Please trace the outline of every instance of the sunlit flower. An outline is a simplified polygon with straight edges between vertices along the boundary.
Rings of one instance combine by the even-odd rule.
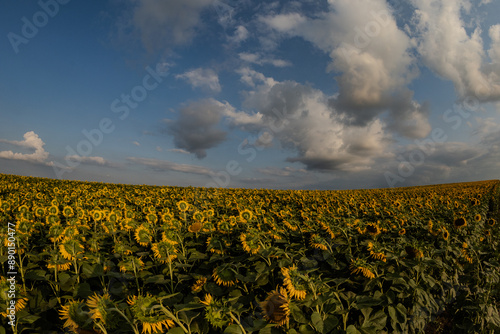
[[[453,224],[454,224],[455,227],[459,229],[464,227],[467,226],[467,222],[466,222],[465,218],[461,217],[456,219],[455,219]]]
[[[370,270],[365,262],[359,259],[354,260],[352,258],[351,261],[352,262],[350,266],[351,274],[360,274],[369,279],[375,278],[375,274]]]
[[[303,278],[299,277],[300,273],[299,274],[298,269],[294,264],[290,268],[282,267],[281,271],[284,277],[284,284],[289,292],[291,297],[301,300],[305,299],[306,295],[306,286]]]
[[[236,278],[236,272],[234,268],[232,268],[232,266],[228,264],[224,264],[220,266],[219,266],[213,270],[213,275],[212,275],[218,285],[227,286],[227,287],[235,285],[238,282]]]

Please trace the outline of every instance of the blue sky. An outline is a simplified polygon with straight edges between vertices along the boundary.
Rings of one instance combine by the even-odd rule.
[[[82,1],[56,0],[4,1],[0,17],[1,41],[0,60],[0,173],[119,183],[186,186],[291,189],[343,189],[406,186],[500,178],[500,3],[486,0],[332,0],[328,1],[140,0]]]

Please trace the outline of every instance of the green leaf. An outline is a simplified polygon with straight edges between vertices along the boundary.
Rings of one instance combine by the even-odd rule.
[[[184,330],[180,327],[175,327],[171,329],[166,333],[169,334],[184,334]]]
[[[33,323],[42,317],[34,315],[28,314],[30,315],[26,315],[19,318],[19,322],[22,323],[32,324]]]
[[[357,328],[353,325],[349,325],[346,330],[346,334],[362,334],[361,332],[357,330]]]
[[[223,333],[228,334],[241,334],[243,333],[241,329],[238,325],[234,324],[227,326]]]
[[[324,321],[324,327],[323,332],[326,333],[330,333],[338,326],[339,322],[338,318],[334,316],[330,315]]]
[[[38,280],[43,281],[47,280],[46,275],[47,274],[45,270],[37,269],[39,270],[31,270],[26,273],[25,278],[27,280]]]
[[[324,328],[324,324],[321,316],[318,312],[314,312],[311,317],[312,323],[318,332],[322,333]]]
[[[370,307],[377,306],[383,303],[383,299],[381,298],[374,298],[370,296],[357,296],[356,299],[356,308],[361,309],[359,310]]]

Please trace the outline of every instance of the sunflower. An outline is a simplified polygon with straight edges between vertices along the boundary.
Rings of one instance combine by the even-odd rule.
[[[62,211],[62,212],[65,217],[69,218],[74,216],[74,212],[72,208],[73,207],[67,206],[65,206]]]
[[[102,210],[94,209],[92,212],[92,219],[97,222],[102,220],[104,217],[105,216],[103,211]]]
[[[100,297],[97,293],[93,293],[95,294],[87,300],[86,304],[90,310],[89,314],[94,321],[101,322],[108,328],[112,329],[117,327],[120,319],[116,319],[115,313],[108,312],[110,311],[108,310],[116,307],[110,298],[110,294],[106,293]]]
[[[422,251],[419,249],[415,247],[411,246],[405,246],[405,250],[409,257],[412,258],[421,258],[424,256]]]
[[[178,252],[176,248],[175,247],[176,242],[175,242],[163,240],[155,244],[154,242],[151,247],[151,248],[154,254],[154,257],[161,263],[169,263],[178,257],[176,254]]]
[[[84,246],[82,245],[80,241],[73,239],[65,239],[59,246],[59,250],[62,256],[66,259],[71,261],[75,259],[79,254],[83,254],[84,250]]]
[[[225,249],[225,243],[222,242],[218,237],[214,236],[215,237],[208,237],[207,240],[206,245],[207,243],[207,248],[211,253],[215,253],[220,255],[225,254],[226,250]]]
[[[51,226],[60,222],[61,221],[58,215],[50,214],[48,215],[47,215],[45,220],[47,224]]]
[[[151,231],[143,225],[140,225],[136,230],[134,234],[136,241],[142,246],[146,247],[152,240],[152,238]]]
[[[375,274],[369,269],[367,264],[362,260],[358,258],[355,260],[351,259],[351,263],[352,262],[350,266],[351,274],[357,274],[357,275],[361,274],[365,277],[370,279],[375,278]]]
[[[380,261],[386,262],[387,259],[385,254],[381,252],[375,252],[374,249],[374,244],[371,242],[369,242],[367,248],[367,249],[370,253],[370,257],[377,260],[382,260]]]
[[[222,264],[224,265],[219,266],[213,270],[213,275],[212,275],[218,285],[226,286],[229,287],[235,285],[238,281],[236,278],[236,271],[231,265],[227,264]]]
[[[197,233],[202,229],[203,225],[201,221],[198,221],[192,224],[188,227],[188,231],[193,233]]]
[[[491,227],[492,227],[496,224],[496,220],[492,218],[490,218],[489,220],[488,218],[487,225]]]
[[[140,270],[138,269],[144,266],[144,262],[142,261],[142,257],[137,258],[134,256],[128,256],[128,258],[124,261],[119,264],[120,271],[123,272],[132,272]]]
[[[243,249],[250,254],[254,254],[258,253],[261,248],[261,246],[259,243],[259,235],[256,233],[252,233],[251,230],[248,234],[242,233],[240,236],[240,240],[242,244]]]
[[[88,314],[83,308],[86,304],[82,301],[70,301],[67,305],[61,306],[63,307],[59,310],[60,320],[66,320],[62,327],[69,327],[70,331],[77,333],[81,331],[78,329],[84,325],[88,318]]]
[[[304,276],[300,274],[296,265],[291,265],[293,266],[289,268],[283,267],[282,266],[281,271],[284,277],[284,283],[291,297],[296,299],[301,300],[305,299],[306,295],[306,283],[304,280]]]
[[[474,217],[474,221],[476,222],[480,222],[482,218],[481,214],[476,214]]]
[[[443,227],[442,231],[442,235],[444,240],[448,240],[450,235],[448,230],[447,229]]]
[[[180,211],[184,212],[188,210],[189,208],[189,204],[185,201],[179,201],[178,203],[177,201],[177,206]]]
[[[192,292],[195,293],[200,292],[205,283],[206,283],[207,279],[206,277],[202,277],[196,280],[196,281],[191,288]]]
[[[398,233],[399,235],[403,235],[406,234],[406,230],[403,228],[399,230]]]
[[[215,300],[211,294],[206,294],[204,300],[199,302],[205,306],[205,319],[207,319],[209,323],[215,327],[221,328],[231,323],[232,323],[232,319],[228,316],[229,310],[220,300]]]
[[[467,248],[468,248],[468,244],[465,242],[464,241],[462,245],[462,249],[461,251],[463,255],[467,262],[471,263],[472,265],[473,259],[468,255]]]
[[[146,296],[133,296],[128,298],[127,301],[134,316],[137,319],[142,323],[142,333],[154,334],[157,333],[165,333],[170,328],[175,326],[175,323],[160,309],[163,307],[160,300],[155,296],[153,296],[148,293]]]
[[[239,213],[239,215],[240,219],[244,222],[248,222],[252,220],[253,215],[251,211],[247,209],[246,209]]]
[[[460,229],[466,226],[467,226],[467,222],[465,218],[461,217],[454,220],[453,224],[455,228]]]
[[[194,212],[192,218],[198,222],[201,223],[205,220],[205,217],[203,213],[199,211],[195,211],[197,212]]]
[[[289,299],[287,291],[284,287],[280,287],[268,294],[267,298],[263,302],[259,303],[263,311],[261,312],[266,320],[279,326],[283,326],[289,322],[290,311],[289,306]]]
[[[381,233],[380,227],[378,226],[378,222],[377,224],[373,223],[368,223],[366,227],[366,230],[370,235],[375,236]]]
[[[326,242],[323,237],[320,236],[316,234],[312,234],[310,238],[310,243],[311,247],[322,250],[326,251],[328,249],[326,245],[325,244]]]

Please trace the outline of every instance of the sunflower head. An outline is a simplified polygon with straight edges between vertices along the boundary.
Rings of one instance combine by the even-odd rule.
[[[148,228],[143,224],[137,228],[134,234],[136,240],[140,245],[145,247],[146,246],[152,241],[152,237],[150,229]]]
[[[172,261],[177,258],[176,252],[177,253],[178,252],[176,248],[175,249],[175,244],[165,240],[163,240],[157,243],[153,243],[151,248],[154,254],[154,256],[159,262],[164,263],[168,263]]]
[[[226,286],[229,287],[234,285],[238,282],[236,278],[236,270],[232,265],[228,264],[224,264],[215,268],[212,275],[218,285]]]
[[[281,270],[282,274],[284,277],[284,283],[291,297],[296,299],[301,300],[305,299],[307,292],[307,287],[308,283],[306,280],[307,276],[300,273],[296,265],[292,265],[290,268],[282,267]]]
[[[408,245],[409,246],[405,246],[405,250],[409,257],[409,258],[416,259],[421,258],[424,256],[422,251],[414,246]]]
[[[239,213],[239,215],[240,219],[244,222],[248,222],[252,220],[253,215],[251,211],[247,209],[246,209]]]
[[[370,223],[366,225],[366,230],[370,235],[375,236],[381,233],[380,227],[375,223]]]
[[[80,332],[79,328],[84,327],[86,323],[89,318],[89,313],[84,310],[85,304],[83,301],[70,301],[59,310],[60,319],[66,321],[62,326],[67,328],[74,333],[78,333]]]
[[[160,309],[162,308],[161,301],[156,297],[148,294],[145,296],[134,296],[128,299],[127,301],[134,316],[143,325],[142,333],[154,334],[157,333],[165,333],[170,328],[175,326],[175,323]]]
[[[185,201],[179,201],[178,203],[177,201],[177,206],[180,211],[183,212],[187,211],[189,208],[189,204]]]
[[[188,227],[188,231],[194,233],[199,233],[203,226],[203,224],[200,219],[200,221],[195,222]]]
[[[108,292],[101,296],[96,293],[93,296],[88,298],[86,304],[90,310],[90,315],[94,322],[99,322],[111,329],[115,328],[119,325],[120,321],[115,312],[110,312],[110,310],[116,307],[112,301]]]
[[[487,224],[489,227],[493,227],[496,223],[496,220],[492,218],[490,218],[489,220],[488,218]]]
[[[454,220],[453,224],[455,228],[460,229],[466,226],[467,226],[467,222],[465,218],[461,217]],[[479,216],[480,218],[480,215]]]
[[[363,276],[370,279],[375,278],[375,274],[371,271],[368,265],[365,260],[357,258],[356,260],[352,259],[351,260],[350,270],[352,275],[353,274],[361,275]]]
[[[223,302],[219,300],[215,300],[210,294],[206,294],[203,301],[200,301],[201,304],[205,305],[205,317],[211,325],[218,328],[222,328],[227,325],[231,323],[232,321],[228,314],[229,309]]]
[[[207,280],[207,278],[206,277],[202,277],[196,280],[196,281],[191,288],[191,289],[193,293],[197,293],[201,291],[203,287]]]
[[[317,234],[313,234],[310,238],[310,243],[311,247],[322,250],[326,251],[328,249],[326,245],[327,244],[325,239],[321,236]]]
[[[289,303],[290,302],[288,297],[287,290],[283,287],[278,288],[274,290],[268,294],[267,298],[259,304],[262,309],[262,313],[265,319],[270,322],[282,326],[288,323],[290,314]]]

